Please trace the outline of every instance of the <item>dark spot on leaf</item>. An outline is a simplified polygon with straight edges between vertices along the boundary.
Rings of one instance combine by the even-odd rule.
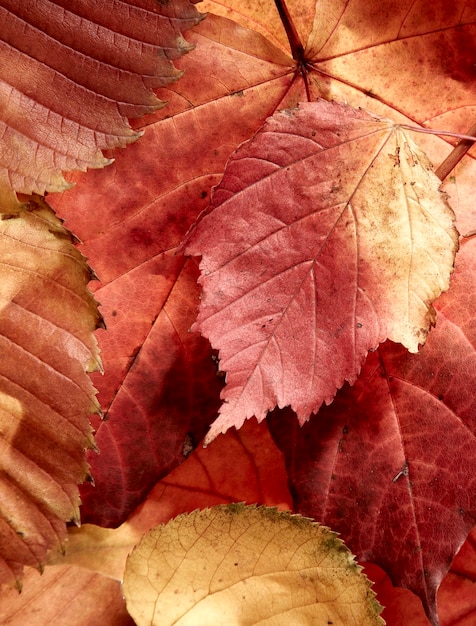
[[[141,228],[133,228],[130,232],[130,238],[133,243],[142,245],[146,246],[150,246],[154,242],[151,232],[145,229]]]
[[[203,190],[200,195],[200,196],[202,199],[206,198],[208,194],[207,191]]]
[[[113,310],[111,313],[112,318],[113,317],[117,316],[117,310]]]

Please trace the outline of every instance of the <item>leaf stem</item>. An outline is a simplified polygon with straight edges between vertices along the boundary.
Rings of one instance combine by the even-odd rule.
[[[304,60],[304,47],[301,42],[298,32],[292,20],[289,12],[284,0],[275,0],[275,3],[286,32],[291,49],[293,58],[301,64]]]
[[[476,123],[468,130],[467,134],[463,134],[440,130],[417,127],[402,124],[398,127],[413,131],[442,136],[448,136],[455,137],[461,140],[455,147],[445,160],[442,162],[436,171],[436,175],[443,181],[460,161],[476,141]]]
[[[465,154],[469,151],[476,139],[474,136],[472,138],[468,137],[461,140],[444,161],[440,165],[436,171],[436,175],[443,181],[461,160]],[[476,123],[468,130],[468,135],[476,135]]]
[[[305,58],[305,53],[304,48],[285,2],[285,0],[275,0],[275,4],[286,32],[290,46],[293,58],[297,63],[297,67],[303,79],[306,93],[307,100],[311,102],[311,97],[308,76],[308,71],[307,62]]]

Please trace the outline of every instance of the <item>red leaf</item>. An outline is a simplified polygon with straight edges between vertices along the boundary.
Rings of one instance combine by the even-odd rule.
[[[476,591],[475,587],[476,575],[476,529],[473,529],[454,561],[450,571],[441,585],[438,596],[442,626],[472,626],[476,621]]]
[[[139,226],[134,218],[135,208],[133,204],[123,212],[121,226],[110,241],[103,237],[88,241],[86,248],[92,261],[102,263],[102,258],[115,259],[95,295],[100,303],[109,329],[100,333],[99,339],[103,360],[108,368],[107,376],[94,378],[107,421],[99,425],[96,440],[101,454],[88,456],[96,486],[84,485],[82,491],[82,519],[106,526],[119,524],[144,497],[157,480],[183,461],[200,440],[216,411],[220,383],[207,341],[188,331],[195,317],[198,298],[197,268],[176,250],[193,216],[185,206],[184,212],[175,214],[177,230],[169,229],[167,236],[158,236],[169,217],[168,211],[155,207],[154,215],[151,210],[150,229]],[[82,194],[88,191],[87,187],[78,189],[76,209],[80,206]],[[115,255],[116,250],[131,251],[128,255]],[[116,163],[111,170],[112,179],[117,175]],[[131,162],[125,157],[124,166]]]
[[[82,520],[107,526],[120,524],[147,494],[153,484],[185,459],[183,451],[190,451],[202,437],[216,413],[220,386],[208,341],[188,331],[195,320],[200,297],[195,264],[181,255],[178,249],[186,233],[208,201],[209,194],[233,149],[259,127],[286,93],[289,68],[268,60],[276,51],[253,31],[244,33],[236,45],[236,25],[223,19],[206,19],[189,38],[197,50],[181,60],[184,78],[159,94],[169,105],[147,121],[146,137],[119,154],[108,169],[75,176],[77,187],[60,196],[49,196],[53,205],[84,244],[80,247],[103,282],[93,285],[108,331],[97,333],[106,375],[93,378],[108,420],[99,426],[96,441],[101,453],[88,455],[96,487],[83,486]],[[261,57],[247,60],[245,50],[258,51]],[[226,85],[221,77],[227,71]],[[263,76],[270,82],[263,87]],[[246,99],[239,94],[245,88]]]
[[[460,252],[451,290],[438,301],[438,323],[419,355],[411,355],[395,344],[387,343],[369,357],[354,388],[347,387],[338,394],[332,406],[324,408],[301,429],[290,415],[276,414],[271,421],[273,436],[285,454],[297,510],[335,528],[360,559],[377,563],[387,571],[396,585],[407,587],[419,595],[433,623],[437,623],[436,592],[453,559],[476,520],[476,449],[475,444],[476,324],[471,300],[476,288],[476,241],[467,241]]]
[[[433,300],[448,287],[458,237],[452,226],[453,214],[438,191],[440,180],[432,173],[426,157],[391,123],[341,105],[323,101],[300,105],[298,110],[279,113],[268,119],[263,129],[233,155],[207,212],[189,236],[187,247],[188,254],[202,255],[200,281],[204,287],[197,328],[220,353],[220,368],[228,374],[220,416],[209,432],[207,440],[254,415],[261,421],[269,409],[291,405],[302,424],[324,402],[329,403],[345,380],[354,383],[366,353],[387,338],[403,343],[410,351],[416,351],[434,321]]]

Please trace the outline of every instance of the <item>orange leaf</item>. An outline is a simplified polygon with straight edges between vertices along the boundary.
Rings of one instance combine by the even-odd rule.
[[[35,570],[26,571],[24,589],[20,595],[16,590],[3,588],[0,606],[0,623],[9,626],[83,626],[134,626],[134,622],[128,614],[124,603],[120,583],[77,566],[62,565],[47,568],[41,577]]]

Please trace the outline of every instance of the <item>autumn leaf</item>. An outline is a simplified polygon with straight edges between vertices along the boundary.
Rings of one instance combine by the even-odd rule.
[[[158,483],[142,506],[118,529],[102,529],[86,524],[79,528],[70,528],[64,556],[51,556],[48,563],[57,563],[47,568],[41,577],[34,571],[26,571],[23,594],[3,590],[0,606],[0,619],[15,626],[23,626],[29,614],[34,615],[35,624],[47,626],[53,618],[60,626],[100,624],[108,618],[113,625],[126,623],[126,609],[122,605],[120,585],[127,555],[145,531],[181,513],[204,507],[233,501],[234,497],[249,502],[265,502],[269,505],[288,509],[289,496],[285,490],[286,480],[280,456],[270,440],[265,423],[258,425],[255,420],[248,420],[239,431],[230,430],[205,449],[200,447],[179,467]],[[409,591],[392,587],[390,581],[377,566],[365,566],[367,576],[375,582],[374,586],[379,602],[386,607],[382,615],[389,626],[405,624],[428,626],[420,601]],[[465,545],[440,588],[439,597],[440,612],[447,617],[443,624],[452,624],[450,616],[463,614],[471,600],[472,556],[471,542]],[[467,585],[466,593],[461,599],[452,593],[456,585]],[[93,611],[85,613],[84,606],[95,607]]]
[[[46,626],[53,621],[61,626],[83,626],[129,624],[120,586],[123,576],[127,556],[145,533],[160,523],[166,523],[173,517],[193,509],[231,503],[235,498],[250,503],[260,503],[288,510],[291,503],[282,455],[273,443],[265,424],[258,425],[255,420],[249,420],[239,432],[231,430],[218,440],[216,445],[207,448],[199,447],[178,467],[157,484],[145,500],[118,529],[107,529],[88,524],[69,528],[63,554],[50,553],[43,577],[33,570],[25,571],[24,588],[22,595],[3,588],[0,605],[0,622],[20,626],[33,621],[36,626]]]
[[[27,624],[37,626],[48,626],[52,624],[56,626],[134,626],[134,622],[128,614],[124,604],[119,582],[76,566],[63,565],[47,567],[41,576],[34,570],[26,570],[24,580],[24,588],[20,595],[15,589],[3,588],[0,606],[0,623],[10,626],[23,626]]]
[[[82,487],[82,519],[107,526],[118,526],[144,498],[156,482],[186,458],[202,438],[217,409],[221,382],[207,342],[198,335],[188,332],[195,317],[198,298],[197,266],[179,254],[178,246],[195,214],[186,206],[174,214],[176,227],[166,229],[170,214],[166,200],[161,199],[161,188],[169,184],[171,180],[151,175],[148,188],[151,201],[140,198],[132,202],[136,190],[128,186],[131,179],[143,173],[140,142],[130,147],[131,155],[122,154],[107,172],[108,184],[115,184],[117,193],[104,208],[106,220],[114,220],[119,202],[125,202],[122,214],[115,227],[89,235],[80,221],[86,219],[88,206],[82,209],[96,183],[95,173],[91,173],[91,182],[72,191],[77,211],[67,222],[86,241],[82,249],[101,274],[103,282],[96,284],[95,296],[102,304],[101,310],[106,319],[107,331],[97,332],[107,375],[93,377],[107,421],[97,424],[97,444],[101,453],[87,455],[96,484]],[[105,272],[106,257],[113,261]],[[160,229],[165,234],[161,237],[155,236]]]
[[[79,528],[69,528],[68,539],[63,554],[50,554],[48,565],[70,565],[79,566],[122,582],[127,556],[145,533],[161,523],[166,523],[176,516],[194,509],[232,503],[235,498],[250,504],[259,503],[285,510],[290,509],[291,499],[288,489],[283,457],[274,444],[265,424],[259,425],[254,421],[250,421],[239,431],[230,431],[218,441],[217,445],[206,449],[200,446],[178,467],[157,483],[147,497],[123,524],[116,529],[104,528],[91,524],[84,524]]]
[[[359,2],[354,0],[340,13],[331,13],[328,3],[287,2],[293,16],[311,9],[315,18],[302,20],[299,30],[303,41],[307,41],[307,33],[320,28],[333,36],[334,51],[308,56],[307,73],[302,74],[280,34],[271,43],[262,36],[226,20],[209,16],[189,39],[197,44],[197,51],[176,63],[188,72],[178,84],[161,91],[163,99],[169,101],[170,120],[160,112],[154,115],[146,129],[154,138],[140,155],[145,176],[132,174],[128,182],[130,194],[120,201],[125,189],[116,187],[127,174],[127,164],[105,183],[106,203],[98,177],[84,194],[78,233],[85,242],[83,250],[95,251],[94,266],[106,282],[128,268],[127,257],[132,254],[136,260],[147,259],[147,247],[178,223],[173,218],[176,206],[191,202],[197,212],[205,206],[210,187],[219,180],[227,158],[238,144],[252,136],[265,118],[279,108],[289,108],[306,99],[305,78],[311,98],[327,95],[370,110],[398,122],[410,122],[465,131],[474,114],[474,98],[469,67],[456,78],[451,69],[466,62],[460,34],[473,32],[475,19],[470,6],[460,1],[434,11],[430,5]],[[133,199],[136,213],[147,216],[146,207],[153,206],[154,193],[148,194],[151,180],[170,179],[170,195],[160,188],[164,201],[169,203],[170,219],[165,226],[134,224],[136,239],[141,245],[126,248],[113,240],[121,227],[122,213]],[[458,168],[453,179],[446,183],[463,235],[474,229],[474,163],[469,157]],[[132,413],[128,410],[115,414],[123,423],[112,438],[101,446],[104,465],[95,472],[96,477],[108,469],[116,481],[118,495],[128,486],[120,481],[124,463],[107,463],[109,452],[121,438],[125,446],[134,430],[127,432],[127,422]],[[126,289],[115,299],[112,287],[100,294],[109,328],[119,313],[130,320],[141,319],[141,309],[131,302]],[[451,149],[451,144],[431,137],[421,139],[433,162],[437,165]],[[116,361],[113,349],[105,363],[133,362],[139,352],[132,332],[130,342]],[[343,71],[354,55],[359,55],[363,85],[352,82],[352,75]],[[161,130],[167,133],[169,153],[157,150]],[[77,196],[71,196],[71,206],[61,211],[71,225]],[[121,375],[104,384],[112,393],[120,387]],[[117,344],[129,331],[125,321],[112,342]],[[445,65],[444,50],[452,50],[452,61]],[[110,211],[95,211],[96,207],[108,205],[115,198]],[[111,252],[118,265],[108,269]],[[138,386],[134,385],[133,399],[140,397]],[[137,458],[123,456],[128,463],[137,463]],[[437,47],[443,33],[445,49]],[[198,302],[195,295],[186,301],[191,305]],[[135,492],[136,502],[143,498],[143,493]],[[183,450],[183,434],[176,449]],[[360,11],[363,17],[358,24],[354,22]],[[94,220],[90,219],[91,205],[94,209]],[[376,72],[373,63],[376,58],[379,63]],[[100,429],[110,427],[111,420]],[[399,63],[404,53],[406,62]],[[177,134],[170,130],[175,125]]]
[[[273,509],[232,504],[181,515],[164,526],[159,526],[146,535],[128,558],[123,585],[128,609],[137,624],[203,624],[212,622],[219,624],[254,624],[264,620],[271,624],[281,624],[284,617],[294,622],[325,621],[341,625],[384,624],[379,616],[381,609],[371,593],[369,583],[342,542],[328,529],[306,519]]]
[[[405,1],[397,3],[392,0],[351,0],[339,3],[310,0],[286,0],[287,9],[303,46],[301,60],[306,70],[305,77],[312,97],[325,97],[330,100],[346,101],[353,106],[361,106],[378,114],[402,114],[427,127],[451,129],[456,132],[465,132],[475,115],[474,96],[475,67],[472,63],[475,53],[476,13],[473,3],[462,0],[434,5],[430,3]],[[240,25],[260,32],[280,49],[292,55],[289,41],[272,1],[224,0],[202,0],[201,9],[231,18]]]
[[[61,191],[68,187],[62,171],[102,167],[111,161],[103,157],[102,150],[122,146],[136,139],[141,135],[131,129],[127,120],[150,113],[163,104],[151,91],[176,79],[180,74],[172,61],[190,49],[180,32],[199,22],[200,15],[190,0],[175,0],[170,4],[145,0],[141,2],[117,2],[107,11],[102,4],[70,0],[66,7],[43,0],[25,3],[2,0],[0,6],[2,64],[0,70],[0,100],[1,104],[0,131],[3,140],[0,161],[0,198],[3,206],[15,206],[14,192],[42,194],[46,191]]]
[[[120,381],[126,363],[135,362],[146,334],[144,328],[156,314],[149,309],[144,315],[142,298],[128,298],[132,282],[142,285],[138,269],[152,274],[147,280],[150,286],[157,284],[158,266],[143,263],[159,250],[158,242],[162,241],[166,216],[189,214],[185,222],[176,217],[169,221],[166,231],[177,233],[173,245],[179,245],[183,230],[176,231],[178,225],[188,228],[206,204],[210,187],[218,182],[226,160],[236,146],[255,132],[267,116],[280,106],[293,106],[306,95],[302,82],[296,79],[292,58],[274,46],[258,33],[238,27],[234,22],[210,15],[187,37],[196,47],[192,55],[187,55],[176,63],[186,72],[180,82],[160,91],[160,97],[169,103],[166,109],[155,114],[146,126],[147,140],[129,147],[130,154],[117,154],[114,171],[90,172],[88,179],[77,177],[78,187],[62,198],[53,198],[53,204],[84,243],[82,249],[107,287],[97,292],[97,298],[102,302],[110,339],[100,338],[101,345],[111,356],[104,355],[107,374],[104,380],[95,378],[95,384],[104,394],[99,397],[107,413],[113,394],[122,388]],[[150,482],[140,489],[134,470],[123,472],[124,466],[135,460],[135,454],[116,454],[116,446],[126,449],[135,431],[122,423],[130,423],[131,410],[118,408],[114,413],[114,435],[106,437],[106,431],[112,428],[112,419],[104,425],[98,435],[102,452],[100,457],[89,457],[96,479],[94,514],[103,515],[100,481],[102,473],[113,486],[106,500],[116,512],[106,517],[88,517],[89,493],[85,499],[84,514],[89,521],[119,524],[145,494]],[[179,461],[185,434],[191,430],[187,425],[180,433],[174,455]],[[472,176],[468,174],[458,190],[462,200],[466,198]],[[140,387],[128,385],[127,392],[134,403],[140,396]],[[166,177],[155,176],[157,162],[173,174]],[[136,336],[128,322],[139,320],[143,330]],[[445,142],[432,142],[430,146],[438,157]],[[164,210],[163,218],[155,219],[156,201]],[[102,205],[102,211],[90,219],[90,207]],[[192,295],[189,301],[190,306],[198,305],[197,295]],[[128,277],[133,260],[138,270]],[[116,495],[129,491],[122,501]],[[119,281],[128,286],[119,289]],[[393,110],[387,105],[385,114]],[[124,235],[117,239],[122,228]],[[134,214],[134,220],[125,218]]]
[[[181,248],[185,235],[209,201],[210,188],[218,182],[230,153],[262,124],[286,93],[289,67],[267,60],[276,52],[255,32],[244,33],[234,44],[236,25],[225,20],[207,18],[188,38],[197,48],[182,59],[183,79],[159,93],[169,104],[147,121],[146,137],[115,156],[115,162],[107,169],[74,176],[76,186],[65,194],[49,196],[50,202],[82,241],[81,249],[102,281],[91,284],[108,328],[97,333],[106,375],[93,377],[107,421],[97,424],[97,443],[101,454],[87,454],[96,486],[82,486],[82,520],[107,526],[119,526],[145,497],[156,481],[182,462],[203,437],[218,410],[221,381],[207,341],[189,330],[195,320],[199,302],[198,271],[194,260],[184,258]],[[255,63],[246,63],[246,50],[259,50],[265,58]],[[166,177],[157,174],[157,162],[169,173]],[[251,104],[242,102],[241,89],[245,89]],[[91,220],[91,205],[102,207]]]
[[[354,384],[368,350],[388,338],[400,342],[414,353],[423,342],[435,318],[432,302],[448,285],[458,238],[452,223],[454,216],[439,190],[440,181],[433,173],[427,158],[404,132],[393,124],[345,106],[321,101],[274,115],[251,141],[240,147],[229,162],[222,182],[215,191],[209,209],[188,238],[187,253],[203,257],[200,265],[203,293],[196,330],[207,336],[220,355],[220,368],[228,375],[220,415],[207,436],[208,442],[234,424],[237,428],[252,415],[261,421],[270,409],[291,405],[302,424],[323,402],[330,403],[345,379]]]
[[[476,577],[476,529],[473,529],[454,560],[450,571],[444,580],[440,588],[438,599],[442,624],[458,624],[469,626],[476,620],[476,599],[474,585]]]
[[[74,239],[44,202],[39,198],[31,200],[17,215],[3,215],[0,225],[1,266],[0,315],[1,384],[0,401],[0,465],[2,478],[0,486],[0,582],[18,583],[24,565],[41,567],[50,548],[60,548],[66,533],[65,522],[73,519],[79,523],[79,494],[77,485],[89,476],[83,449],[95,447],[88,418],[90,413],[100,411],[88,373],[102,367],[93,332],[102,321],[87,286],[91,273],[83,257],[73,245]]]
[[[338,530],[359,559],[377,563],[389,573],[395,585],[407,587],[419,595],[432,622],[437,623],[436,592],[454,557],[476,520],[476,503],[474,485],[476,451],[474,445],[475,421],[475,403],[474,396],[476,364],[474,311],[472,301],[476,286],[475,240],[468,240],[460,251],[451,290],[438,301],[438,321],[425,346],[418,355],[409,355],[399,346],[387,342],[369,357],[354,388],[346,387],[339,393],[331,406],[323,409],[301,429],[291,416],[277,415],[271,420],[272,432],[280,448],[285,453],[296,510],[320,520]]]

